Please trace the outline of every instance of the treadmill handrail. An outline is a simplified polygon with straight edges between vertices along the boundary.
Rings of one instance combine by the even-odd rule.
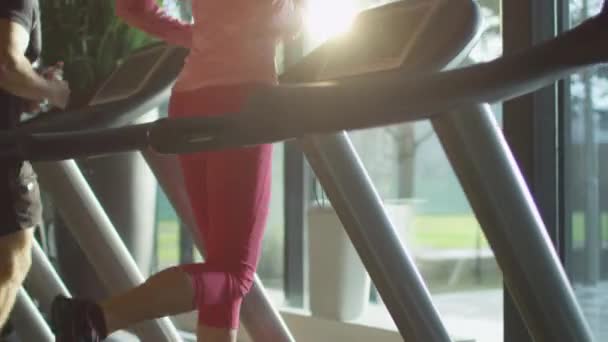
[[[19,128],[37,132],[70,131],[88,129],[119,127],[128,124],[157,107],[166,100],[177,77],[182,67],[184,58],[189,52],[183,48],[164,45],[166,50],[163,54],[166,61],[161,68],[156,69],[146,76],[149,81],[147,86],[136,93],[131,98],[87,107],[81,107],[69,109],[67,111],[46,113],[24,123]],[[155,43],[143,48],[135,53],[141,53],[141,51],[157,49],[164,44]]]
[[[608,37],[608,13],[590,19],[558,37],[525,50],[498,58],[493,61],[453,70],[406,77],[387,78],[385,74],[379,75],[373,73],[352,82],[341,81],[306,83],[289,85],[261,87],[253,94],[242,112],[218,117],[203,117],[160,120],[152,124],[116,129],[104,129],[90,134],[115,137],[111,151],[151,148],[161,153],[181,153],[275,142],[313,134],[373,127],[427,118],[441,112],[473,104],[499,101],[519,96],[541,88],[588,66],[608,61],[608,53],[601,50]],[[0,156],[43,161],[45,155],[31,145],[35,142],[49,146],[65,141],[73,141],[74,133],[45,135],[22,129],[0,132]],[[85,140],[74,147],[76,155],[89,155]],[[124,135],[124,130],[131,130],[144,139],[133,145],[133,137]]]

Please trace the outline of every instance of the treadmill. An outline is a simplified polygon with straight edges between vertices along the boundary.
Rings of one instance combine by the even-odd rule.
[[[404,339],[408,341],[451,341],[408,252],[400,243],[376,192],[344,131],[430,118],[501,267],[506,285],[532,337],[537,341],[593,341],[589,329],[522,176],[486,102],[497,101],[533,91],[581,68],[608,60],[597,48],[605,41],[600,20],[607,20],[604,13],[555,39],[521,52],[503,56],[493,62],[440,72],[436,71],[454,68],[465,56],[477,36],[480,18],[478,7],[473,0],[413,0],[394,3],[362,12],[355,21],[353,34],[327,42],[282,76],[283,85],[260,87],[251,97],[241,112],[211,118],[165,119],[149,123],[117,127],[116,121],[87,116],[85,108],[79,113],[65,113],[67,125],[63,127],[59,117],[36,120],[13,131],[0,133],[0,155],[34,160],[43,186],[62,199],[62,193],[74,193],[74,200],[68,200],[62,213],[86,211],[72,216],[100,214],[103,210],[82,204],[82,198],[94,198],[93,194],[80,195],[85,186],[76,166],[66,158],[142,149],[184,222],[189,220],[177,179],[171,177],[170,154],[241,146],[296,139],[321,183]],[[117,239],[104,237],[112,248],[102,251],[89,251],[87,239],[99,241],[99,235],[112,236],[112,228],[99,220],[84,220],[72,230],[91,259],[104,258],[96,267],[100,273],[107,263],[124,275],[117,278],[133,285],[140,281],[134,269]],[[246,298],[242,313],[245,326],[255,340],[289,341],[294,339],[265,297],[260,282]],[[126,103],[147,91],[147,85],[123,99],[114,95],[111,101],[92,106],[90,110],[120,102],[134,111],[140,106]],[[118,119],[120,108],[115,106],[113,113],[103,113]],[[82,123],[72,117],[82,114]],[[165,47],[177,55],[179,49]],[[159,336],[166,336],[158,325]]]

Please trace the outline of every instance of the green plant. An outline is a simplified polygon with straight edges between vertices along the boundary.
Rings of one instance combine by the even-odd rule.
[[[42,18],[43,51],[42,58],[44,64],[49,65],[62,60],[65,64],[64,77],[70,84],[72,92],[72,105],[80,105],[87,101],[90,94],[100,82],[104,80],[113,69],[118,61],[134,50],[150,43],[154,40],[141,31],[131,28],[114,14],[114,1],[106,0],[44,0],[40,2]]]

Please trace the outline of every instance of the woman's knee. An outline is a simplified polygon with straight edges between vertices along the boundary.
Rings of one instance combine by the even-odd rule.
[[[162,270],[156,273],[151,275],[147,280],[146,282],[156,280],[161,280],[172,279],[184,273],[178,266],[174,266]]]
[[[183,270],[178,266],[170,267],[152,275],[146,280],[144,284],[150,286],[160,285],[173,288],[190,288],[192,282],[190,276]]]
[[[206,262],[204,263],[181,265],[179,269],[189,275],[194,283],[199,295],[202,295],[203,301],[216,303],[222,301],[230,302],[235,300],[242,299],[250,290],[253,284],[254,273],[248,269],[241,269],[229,266],[224,264],[212,262]]]
[[[250,272],[239,272],[238,274],[234,275],[236,279],[236,281],[239,286],[239,296],[240,298],[244,298],[250,291],[253,285],[254,281],[254,273]]]

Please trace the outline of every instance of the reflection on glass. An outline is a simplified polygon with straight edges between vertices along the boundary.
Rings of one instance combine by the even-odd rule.
[[[608,178],[606,177],[608,154],[606,147],[608,140],[608,69],[600,67],[593,67],[573,76],[570,80],[568,103],[565,114],[565,197],[566,264],[568,273],[573,283],[576,294],[597,341],[602,341],[608,338],[608,331],[604,322],[608,314],[603,308],[608,304],[604,299],[608,293],[608,263],[604,261],[607,256],[608,238],[608,207],[605,196],[607,192]],[[572,26],[597,13],[602,3],[600,0],[569,0],[570,25]]]

